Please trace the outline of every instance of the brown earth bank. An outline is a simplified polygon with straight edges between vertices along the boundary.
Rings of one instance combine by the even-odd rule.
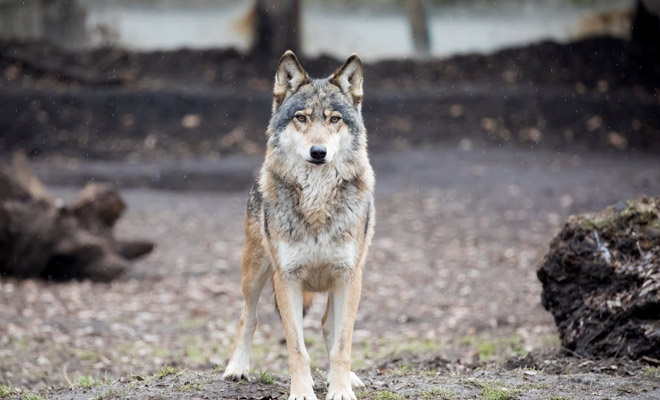
[[[544,307],[552,313],[558,326],[563,345],[576,353],[593,357],[604,356],[657,360],[660,355],[660,236],[660,198],[641,197],[634,200],[622,201],[595,214],[572,216],[553,240],[537,274],[543,285],[542,299]]]
[[[366,64],[364,113],[369,130],[371,150],[377,151],[440,143],[482,147],[507,146],[569,150],[597,149],[618,152],[631,150],[656,153],[660,152],[660,73],[659,50],[639,47],[621,39],[597,37],[564,44],[548,42],[500,51],[490,55],[469,55],[429,61],[395,60]],[[70,53],[44,43],[4,42],[0,42],[0,151],[7,152],[24,147],[32,156],[96,159],[184,159],[201,156],[217,158],[230,154],[261,154],[265,142],[264,131],[269,117],[271,83],[276,60],[264,60],[243,55],[233,50],[186,50],[140,53],[109,49]],[[342,62],[323,57],[302,61],[312,76],[326,76]]]

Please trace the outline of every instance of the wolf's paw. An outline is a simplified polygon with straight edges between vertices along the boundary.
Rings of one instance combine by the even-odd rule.
[[[365,385],[357,375],[352,371],[350,373],[351,388],[356,389],[364,388],[366,387]]]
[[[316,395],[312,392],[303,394],[299,394],[295,393],[292,392],[289,397],[288,400],[318,400]]]
[[[228,381],[239,381],[244,379],[249,381],[249,367],[247,366],[233,365],[230,363],[225,371],[223,375],[223,380]]]
[[[326,400],[357,400],[357,399],[353,391],[349,389],[348,391],[329,391],[326,397]]]

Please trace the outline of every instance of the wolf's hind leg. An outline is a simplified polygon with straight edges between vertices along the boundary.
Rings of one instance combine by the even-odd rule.
[[[259,298],[266,281],[272,276],[273,270],[261,245],[247,237],[243,255],[243,265],[242,288],[244,299],[244,305],[241,317],[239,322],[234,346],[229,363],[223,375],[223,379],[236,381],[249,378],[249,360],[251,344],[257,323],[257,307]]]

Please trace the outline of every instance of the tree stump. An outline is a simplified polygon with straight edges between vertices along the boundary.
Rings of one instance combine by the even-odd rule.
[[[39,278],[56,280],[85,279],[96,281],[110,281],[129,269],[129,260],[138,258],[152,251],[154,244],[147,241],[122,241],[114,237],[113,228],[127,206],[111,186],[89,183],[72,204],[65,204],[52,198],[44,186],[34,174],[25,155],[18,152],[13,158],[11,167],[6,169],[0,168],[0,275],[22,278]]]
[[[553,314],[564,347],[580,355],[591,357],[619,357],[660,359],[660,197],[652,198],[643,197],[633,201],[621,202],[598,213],[570,217],[560,233],[554,238],[538,272],[538,277],[543,284],[542,301],[544,307]]]

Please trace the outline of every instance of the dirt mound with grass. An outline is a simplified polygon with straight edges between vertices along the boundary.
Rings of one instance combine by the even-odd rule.
[[[552,313],[559,330],[563,346],[578,354],[593,357],[624,357],[650,359],[660,359],[660,197],[652,198],[641,197],[636,200],[618,203],[597,213],[570,217],[560,233],[554,238],[538,272],[538,277],[543,284],[542,300],[544,307]]]

